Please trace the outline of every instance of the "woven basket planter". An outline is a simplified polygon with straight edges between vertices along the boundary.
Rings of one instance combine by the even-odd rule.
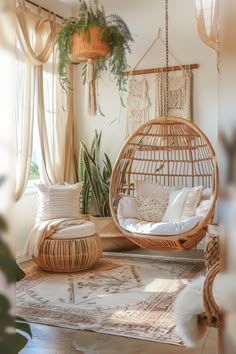
[[[102,254],[102,243],[100,238],[96,233],[92,236],[82,238],[72,239],[46,239],[40,248],[39,253],[37,257],[34,256],[33,259],[39,267],[47,271],[56,272],[75,272],[84,270],[90,268],[98,261]]]
[[[97,233],[101,238],[103,246],[103,251],[116,251],[127,250],[132,249],[137,247],[134,243],[128,240],[118,228],[115,224],[112,217],[96,217],[90,216],[90,221],[92,221],[96,226],[96,231]]]
[[[72,38],[71,55],[71,60],[74,62],[86,62],[89,58],[95,60],[104,57],[108,58],[111,56],[112,50],[111,46],[107,43],[101,40],[101,31],[98,27],[94,27],[89,30],[89,32],[84,32],[79,34],[77,33],[73,34]]]

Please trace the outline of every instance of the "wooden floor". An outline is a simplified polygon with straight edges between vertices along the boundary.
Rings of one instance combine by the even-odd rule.
[[[177,346],[158,343],[147,341],[133,339],[124,337],[109,335],[86,331],[72,330],[50,326],[33,324],[32,326],[33,338],[23,350],[21,354],[101,354],[217,354],[217,334],[215,329],[211,329],[208,335],[204,349],[202,352],[202,345],[195,349],[187,349],[181,346]]]
[[[119,336],[109,335],[87,331],[74,330],[45,325],[31,324],[33,339],[29,341],[27,346],[21,351],[21,354],[106,354],[217,354],[217,331],[214,329],[210,329],[205,342],[204,349],[202,343],[198,348],[192,349],[188,349],[182,346],[177,346],[129,338]],[[33,262],[29,261],[20,265],[24,268],[31,266]]]

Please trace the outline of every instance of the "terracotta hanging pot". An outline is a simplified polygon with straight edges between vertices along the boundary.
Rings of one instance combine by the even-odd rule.
[[[111,46],[106,42],[101,40],[101,29],[98,27],[93,27],[87,32],[83,32],[79,34],[77,33],[73,34],[72,38],[71,55],[71,60],[74,62],[85,62],[89,59],[96,60],[102,57],[108,58],[111,56],[112,50]]]

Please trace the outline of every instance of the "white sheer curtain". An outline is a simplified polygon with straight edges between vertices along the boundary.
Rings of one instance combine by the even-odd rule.
[[[197,13],[197,23],[199,36],[202,41],[206,44],[212,48],[219,54],[219,0],[195,0],[195,4]]]
[[[39,134],[40,156],[40,177],[45,182],[51,183],[76,182],[76,174],[74,160],[74,135],[73,92],[69,90],[67,96],[64,95],[59,82],[57,72],[57,53],[53,44],[57,32],[60,28],[60,24],[56,23],[55,16],[49,15],[46,17],[39,13],[37,14],[26,7],[24,1],[16,9],[17,20],[18,58],[18,65],[22,67],[18,71],[19,76],[17,79],[17,113],[16,117],[17,121],[17,168],[16,199],[19,200],[23,193],[27,184],[30,169],[32,154],[32,148],[34,124],[37,124],[37,130]],[[69,73],[72,82],[71,68],[69,68]]]

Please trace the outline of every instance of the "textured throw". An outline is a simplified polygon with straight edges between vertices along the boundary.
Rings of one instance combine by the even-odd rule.
[[[59,219],[58,219],[39,221],[36,223],[34,225],[27,240],[24,251],[24,254],[31,257],[32,256],[36,256],[37,258],[39,251],[40,247],[45,239],[48,238],[53,235],[56,231],[76,225],[79,225],[85,222],[84,220],[69,218],[61,218]]]
[[[23,316],[27,321],[75,329],[86,330],[159,342],[181,345],[182,343],[175,331],[175,326],[173,320],[173,305],[177,295],[193,278],[200,274],[203,268],[203,263],[199,262],[192,263],[186,262],[161,261],[156,258],[148,258],[144,257],[138,257],[102,258],[100,262],[91,270],[76,273],[62,274],[48,273],[41,270],[37,267],[26,269],[27,276],[21,281],[17,283],[17,315]]]

